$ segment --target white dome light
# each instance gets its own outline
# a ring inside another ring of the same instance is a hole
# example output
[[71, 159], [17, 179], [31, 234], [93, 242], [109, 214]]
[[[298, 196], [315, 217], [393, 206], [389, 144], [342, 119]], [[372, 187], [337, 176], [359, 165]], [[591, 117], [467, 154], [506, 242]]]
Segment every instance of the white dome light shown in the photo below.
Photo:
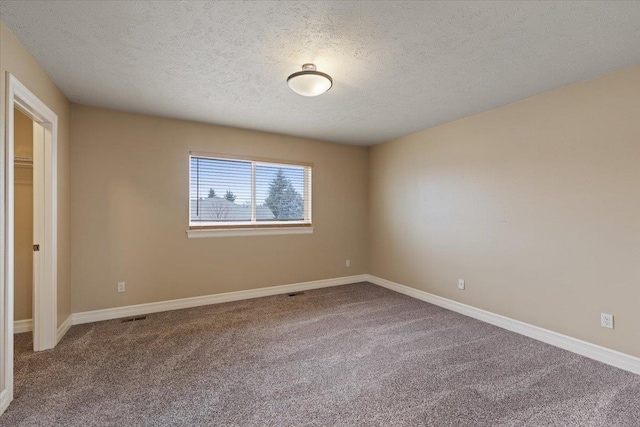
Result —
[[309, 63], [302, 65], [302, 71], [291, 74], [287, 80], [289, 87], [295, 92], [303, 96], [311, 97], [319, 95], [329, 90], [333, 84], [332, 78], [327, 74], [317, 71], [316, 70], [316, 65]]

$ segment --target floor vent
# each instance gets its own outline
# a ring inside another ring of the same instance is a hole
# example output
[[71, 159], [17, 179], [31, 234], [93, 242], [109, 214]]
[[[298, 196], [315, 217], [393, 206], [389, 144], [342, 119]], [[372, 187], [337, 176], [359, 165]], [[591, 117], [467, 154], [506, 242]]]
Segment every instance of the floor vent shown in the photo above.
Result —
[[136, 317], [124, 319], [121, 321], [122, 323], [129, 322], [144, 320], [148, 317], [144, 316], [138, 316], [140, 317]]

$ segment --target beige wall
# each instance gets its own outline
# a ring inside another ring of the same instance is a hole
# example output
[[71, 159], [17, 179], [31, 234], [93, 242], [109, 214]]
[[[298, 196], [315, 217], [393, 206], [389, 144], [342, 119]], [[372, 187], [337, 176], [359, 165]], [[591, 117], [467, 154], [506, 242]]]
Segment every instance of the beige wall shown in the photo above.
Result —
[[[366, 148], [335, 144], [245, 130], [126, 113], [73, 105], [72, 110], [73, 171], [72, 304], [75, 312], [271, 286], [367, 273], [367, 174], [368, 154]], [[188, 156], [189, 150], [313, 162], [313, 221], [316, 231], [311, 235], [292, 235], [187, 239], [188, 217]], [[126, 293], [117, 293], [117, 281], [126, 281]], [[351, 268], [345, 268], [345, 259], [351, 259]]]
[[[14, 320], [32, 319], [33, 261], [33, 171], [32, 167], [16, 166], [14, 170], [14, 201], [15, 205], [14, 222], [15, 253], [14, 266]], [[33, 157], [33, 121], [15, 108], [14, 123], [14, 132], [15, 156]]]
[[[370, 155], [370, 273], [393, 281], [640, 357], [640, 65], [417, 133], [372, 148]], [[600, 312], [615, 314], [615, 330], [600, 328]], [[466, 279], [467, 291], [457, 290], [457, 278]]]
[[0, 73], [1, 77], [0, 92], [0, 117], [3, 131], [0, 136], [4, 148], [6, 109], [6, 73], [10, 72], [51, 109], [58, 115], [58, 189], [58, 276], [57, 280], [58, 294], [57, 306], [58, 310], [58, 325], [65, 321], [71, 313], [70, 236], [70, 170], [71, 152], [69, 130], [70, 104], [63, 94], [36, 61], [8, 29], [0, 20]]

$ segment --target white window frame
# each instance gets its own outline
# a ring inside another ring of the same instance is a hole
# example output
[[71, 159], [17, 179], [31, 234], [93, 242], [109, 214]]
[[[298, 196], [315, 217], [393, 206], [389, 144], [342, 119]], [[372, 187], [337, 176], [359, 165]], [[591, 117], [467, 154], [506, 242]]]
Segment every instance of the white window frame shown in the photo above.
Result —
[[[189, 227], [187, 231], [188, 238], [227, 237], [291, 234], [312, 234], [314, 230], [312, 223], [312, 185], [313, 163], [276, 160], [253, 157], [224, 155], [191, 151], [188, 156], [189, 166], [189, 189], [188, 193], [189, 207], [188, 213], [189, 217]], [[223, 222], [191, 223], [191, 165], [193, 157], [247, 162], [251, 162], [252, 173], [251, 194], [252, 201], [251, 205], [252, 209], [251, 220], [238, 222]], [[257, 165], [280, 166], [285, 167], [296, 166], [305, 168], [304, 221], [256, 221], [255, 169]]]

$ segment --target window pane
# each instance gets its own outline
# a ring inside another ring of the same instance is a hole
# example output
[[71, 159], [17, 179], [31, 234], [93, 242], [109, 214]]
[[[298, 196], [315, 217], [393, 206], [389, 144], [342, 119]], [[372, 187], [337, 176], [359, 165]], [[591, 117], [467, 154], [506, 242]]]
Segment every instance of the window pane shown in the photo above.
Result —
[[255, 169], [256, 187], [256, 221], [303, 221], [305, 217], [304, 200], [305, 196], [305, 167], [293, 166], [272, 165], [256, 163]]
[[252, 211], [251, 205], [252, 177], [252, 166], [250, 161], [223, 160], [199, 157], [191, 157], [190, 195], [191, 205], [190, 220], [197, 223], [208, 222], [236, 222], [251, 221]]

